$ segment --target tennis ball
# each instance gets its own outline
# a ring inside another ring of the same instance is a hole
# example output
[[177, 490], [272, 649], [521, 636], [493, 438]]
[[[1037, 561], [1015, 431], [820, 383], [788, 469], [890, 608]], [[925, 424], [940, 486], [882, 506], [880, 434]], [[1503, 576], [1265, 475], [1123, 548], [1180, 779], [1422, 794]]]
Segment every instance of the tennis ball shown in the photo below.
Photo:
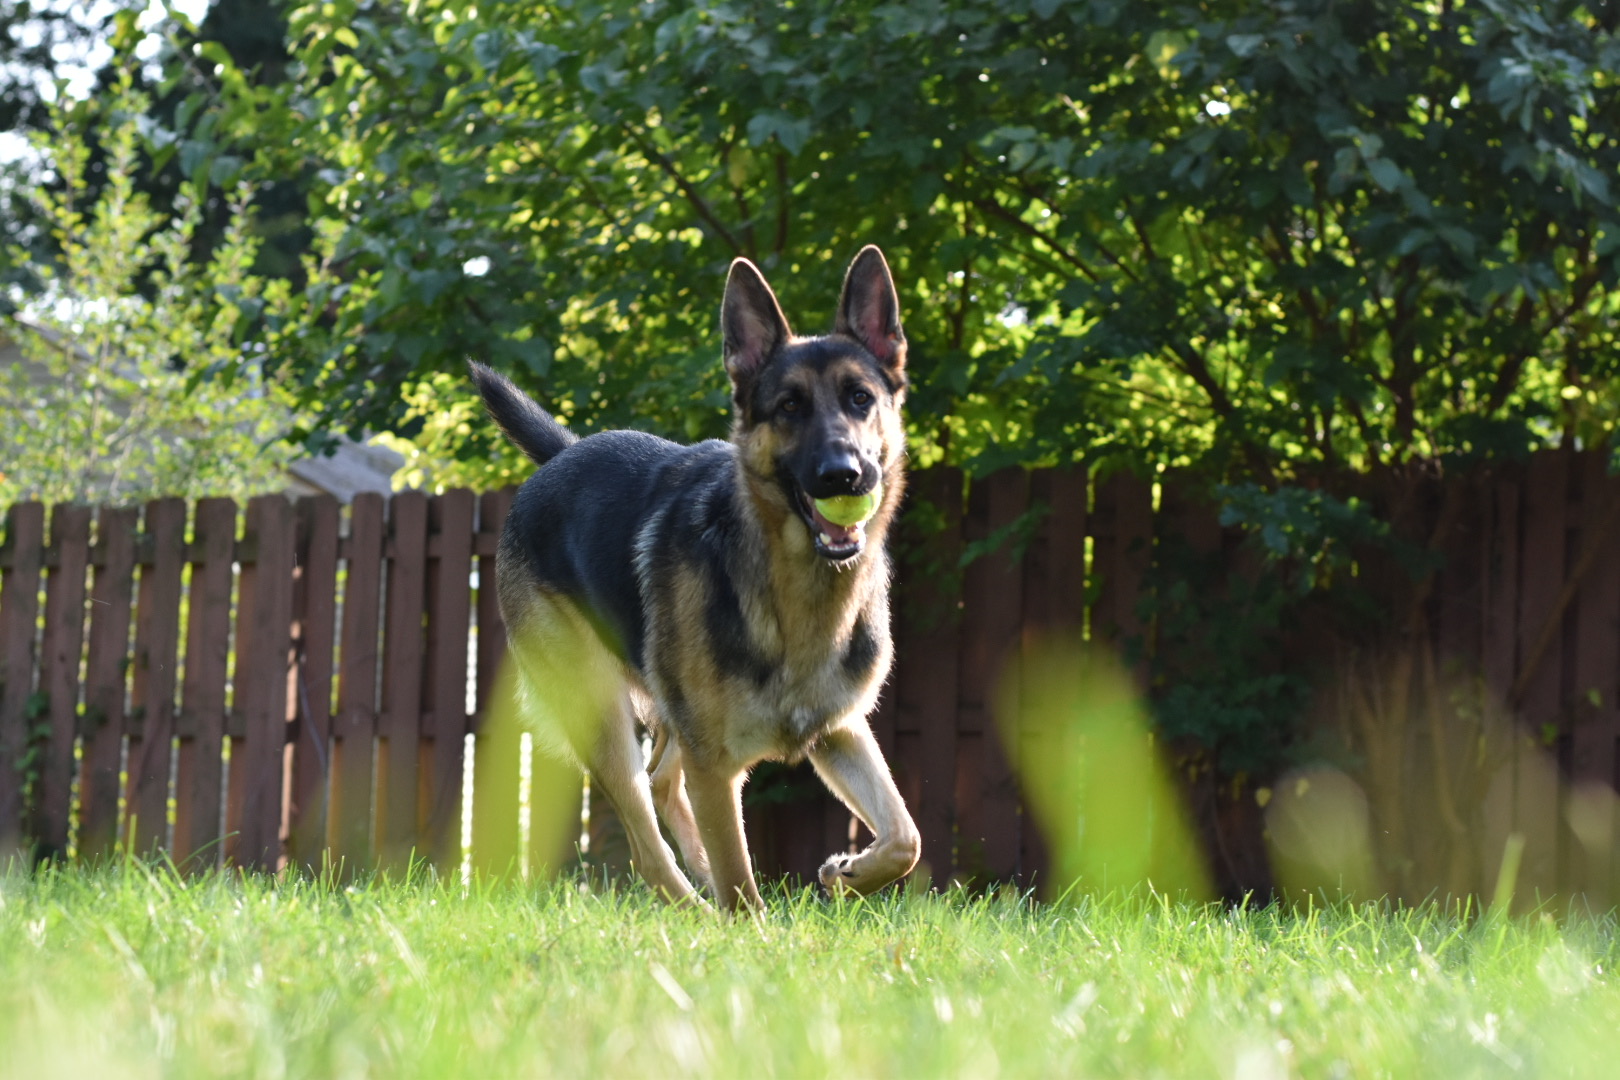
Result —
[[867, 520], [874, 515], [881, 499], [881, 484], [864, 495], [846, 495], [814, 500], [816, 509], [827, 520], [841, 526], [849, 527]]

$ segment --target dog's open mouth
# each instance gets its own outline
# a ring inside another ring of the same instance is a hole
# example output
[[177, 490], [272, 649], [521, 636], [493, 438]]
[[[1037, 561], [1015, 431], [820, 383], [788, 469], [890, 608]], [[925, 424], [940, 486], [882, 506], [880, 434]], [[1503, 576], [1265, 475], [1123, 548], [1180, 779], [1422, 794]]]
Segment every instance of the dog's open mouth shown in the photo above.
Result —
[[832, 561], [843, 561], [857, 556], [863, 549], [865, 542], [865, 520], [848, 525], [842, 525], [832, 521], [822, 514], [808, 494], [801, 489], [798, 491], [801, 513], [809, 526], [817, 554]]

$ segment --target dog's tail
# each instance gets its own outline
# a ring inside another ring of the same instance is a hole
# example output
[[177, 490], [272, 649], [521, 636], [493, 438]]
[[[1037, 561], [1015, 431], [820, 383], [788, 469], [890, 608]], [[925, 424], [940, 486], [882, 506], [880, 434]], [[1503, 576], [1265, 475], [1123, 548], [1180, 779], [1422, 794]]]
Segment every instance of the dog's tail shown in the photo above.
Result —
[[513, 443], [538, 465], [543, 465], [578, 440], [579, 436], [560, 424], [548, 413], [507, 379], [490, 368], [475, 361], [468, 361], [469, 374], [479, 391], [489, 414]]

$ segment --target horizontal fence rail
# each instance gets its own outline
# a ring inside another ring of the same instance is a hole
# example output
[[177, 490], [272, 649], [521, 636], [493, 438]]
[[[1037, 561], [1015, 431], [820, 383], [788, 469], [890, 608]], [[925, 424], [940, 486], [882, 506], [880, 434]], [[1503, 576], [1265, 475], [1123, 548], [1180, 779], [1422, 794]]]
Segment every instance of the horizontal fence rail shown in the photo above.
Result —
[[[526, 822], [524, 788], [579, 790], [579, 779], [498, 723], [504, 634], [492, 585], [497, 538], [513, 492], [361, 495], [348, 507], [330, 498], [160, 499], [138, 508], [15, 505], [6, 513], [0, 568], [0, 853], [101, 859], [119, 850], [167, 854], [183, 867], [402, 869], [410, 859], [496, 871], [556, 865], [573, 857], [574, 835], [558, 838]], [[1249, 574], [1266, 572], [1238, 532], [1176, 483], [1116, 473], [1099, 481], [1081, 469], [1002, 471], [974, 481], [943, 467], [915, 474], [908, 498], [931, 506], [926, 528], [910, 516], [901, 523], [895, 602], [896, 665], [872, 724], [922, 833], [924, 870], [935, 881], [1039, 883], [1052, 859], [1018, 785], [1043, 733], [1014, 730], [996, 713], [1009, 663], [1031, 642], [1059, 633], [1085, 637], [1126, 657], [1145, 690], [1153, 647], [1151, 581], [1171, 541]], [[1423, 608], [1434, 654], [1474, 674], [1515, 722], [1493, 773], [1468, 790], [1437, 735], [1418, 720], [1356, 735], [1358, 748], [1402, 764], [1362, 784], [1375, 820], [1412, 812], [1397, 789], [1430, 782], [1398, 770], [1437, 768], [1464, 832], [1434, 843], [1468, 846], [1473, 869], [1454, 874], [1459, 889], [1487, 891], [1508, 837], [1522, 842], [1524, 880], [1540, 890], [1608, 895], [1616, 871], [1613, 793], [1620, 778], [1620, 484], [1597, 455], [1543, 452], [1520, 471], [1455, 481], [1455, 496], [1432, 493], [1446, 561]], [[755, 775], [747, 802], [747, 830], [762, 873], [810, 877], [827, 854], [865, 841], [862, 829], [805, 769]], [[1223, 892], [1271, 888], [1262, 781], [1216, 796], [1207, 777], [1183, 776], [1183, 788]], [[594, 806], [590, 843], [611, 858], [610, 813]]]

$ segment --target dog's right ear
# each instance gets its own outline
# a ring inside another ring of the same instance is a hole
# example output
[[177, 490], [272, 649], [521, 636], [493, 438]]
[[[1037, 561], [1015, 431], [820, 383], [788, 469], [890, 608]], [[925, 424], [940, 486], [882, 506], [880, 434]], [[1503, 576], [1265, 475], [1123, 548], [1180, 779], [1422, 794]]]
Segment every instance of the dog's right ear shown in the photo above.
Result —
[[743, 399], [745, 388], [775, 351], [791, 338], [791, 332], [774, 294], [756, 266], [745, 258], [736, 258], [730, 267], [722, 306], [721, 323], [724, 363], [737, 400]]

